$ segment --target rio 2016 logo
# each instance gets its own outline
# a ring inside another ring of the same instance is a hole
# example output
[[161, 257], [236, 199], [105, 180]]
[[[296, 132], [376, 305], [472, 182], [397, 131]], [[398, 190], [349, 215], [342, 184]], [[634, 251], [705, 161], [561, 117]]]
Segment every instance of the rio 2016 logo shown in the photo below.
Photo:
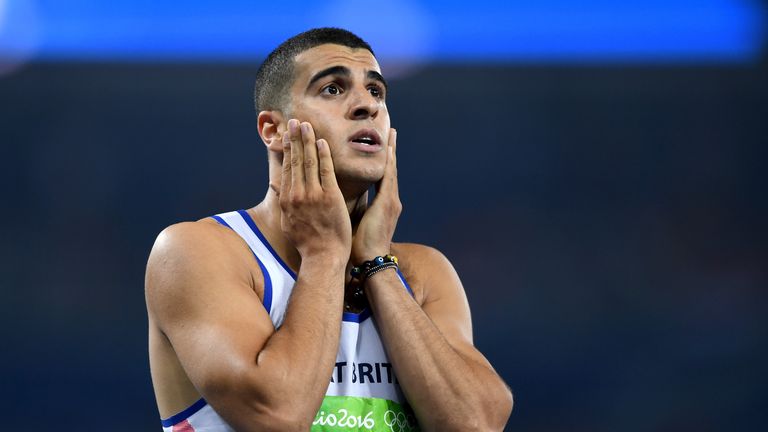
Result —
[[375, 426], [375, 422], [373, 418], [373, 412], [369, 412], [365, 417], [350, 415], [347, 409], [340, 409], [335, 413], [327, 413], [321, 411], [313, 422], [312, 425], [331, 426], [336, 426], [344, 428], [350, 428], [355, 430], [364, 429], [372, 430]]
[[[374, 430], [376, 423], [373, 417], [374, 412], [368, 412], [364, 417], [361, 415], [350, 415], [348, 410], [342, 408], [335, 412], [330, 412], [320, 411], [311, 425], [328, 426], [342, 428], [347, 428], [351, 430]], [[384, 423], [390, 432], [408, 432], [417, 431], [415, 425], [415, 421], [411, 416], [404, 413], [387, 410], [384, 414], [383, 419]]]

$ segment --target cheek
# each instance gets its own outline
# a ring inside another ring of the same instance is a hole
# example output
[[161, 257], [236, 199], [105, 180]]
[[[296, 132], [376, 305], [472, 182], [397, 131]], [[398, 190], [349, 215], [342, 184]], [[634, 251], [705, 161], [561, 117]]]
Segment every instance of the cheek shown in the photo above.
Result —
[[389, 128], [390, 126], [390, 117], [386, 104], [382, 104], [379, 110], [380, 117], [383, 122], [384, 122], [386, 127]]
[[331, 117], [326, 110], [304, 107], [299, 114], [297, 111], [297, 117], [300, 116], [301, 120], [311, 123], [318, 138], [328, 138], [327, 134], [332, 131], [331, 124], [332, 124]]
[[331, 149], [333, 149], [335, 142], [335, 138], [333, 134], [332, 129], [329, 129], [326, 124], [321, 122], [309, 120], [313, 126], [315, 134], [316, 139], [325, 139], [331, 145]]

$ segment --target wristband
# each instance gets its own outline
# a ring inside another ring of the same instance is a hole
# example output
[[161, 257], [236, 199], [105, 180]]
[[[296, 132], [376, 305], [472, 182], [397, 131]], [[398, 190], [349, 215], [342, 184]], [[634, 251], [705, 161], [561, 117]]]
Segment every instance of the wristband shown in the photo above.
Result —
[[389, 255], [382, 256], [378, 256], [357, 266], [353, 266], [350, 272], [353, 280], [348, 286], [350, 288], [345, 293], [345, 310], [349, 312], [356, 310], [363, 310], [368, 304], [363, 286], [365, 281], [370, 277], [377, 273], [389, 268], [399, 269], [397, 256]]
[[376, 273], [388, 268], [399, 268], [398, 263], [398, 257], [389, 254], [384, 256], [378, 256], [371, 260], [364, 262], [358, 266], [353, 266], [350, 273], [352, 277], [363, 282], [369, 277]]
[[365, 277], [364, 281], [368, 279], [375, 274], [380, 272], [389, 268], [393, 268], [397, 269], [398, 265], [394, 263], [389, 262], [372, 268], [367, 271], [364, 276]]

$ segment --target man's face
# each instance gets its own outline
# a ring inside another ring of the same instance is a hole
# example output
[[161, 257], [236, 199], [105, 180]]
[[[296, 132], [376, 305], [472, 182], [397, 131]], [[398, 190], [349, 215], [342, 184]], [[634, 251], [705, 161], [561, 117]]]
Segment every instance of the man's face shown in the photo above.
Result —
[[379, 66], [373, 55], [367, 49], [355, 49], [333, 44], [324, 44], [305, 51], [295, 58], [294, 82], [291, 88], [290, 116], [311, 123], [318, 139], [323, 137], [329, 144], [338, 181], [376, 182], [382, 178], [385, 166], [390, 126], [390, 119], [385, 101], [386, 87], [381, 76]]

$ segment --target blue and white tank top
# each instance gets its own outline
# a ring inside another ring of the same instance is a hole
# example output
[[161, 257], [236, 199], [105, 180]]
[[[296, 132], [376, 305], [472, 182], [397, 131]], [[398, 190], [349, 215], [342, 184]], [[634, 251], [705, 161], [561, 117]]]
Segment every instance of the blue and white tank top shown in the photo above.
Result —
[[[375, 321], [369, 308], [358, 314], [344, 312], [336, 363], [322, 404], [313, 422], [311, 431], [417, 431], [418, 427], [414, 416], [403, 395], [381, 340]], [[277, 254], [246, 211], [240, 210], [212, 216], [221, 224], [234, 230], [249, 246], [262, 272], [264, 279], [263, 304], [275, 328], [279, 328], [284, 319], [289, 298], [296, 280], [296, 275]], [[233, 431], [203, 398], [180, 413], [162, 421], [163, 432], [216, 432]], [[398, 275], [405, 288], [413, 294], [404, 277], [398, 270]]]

